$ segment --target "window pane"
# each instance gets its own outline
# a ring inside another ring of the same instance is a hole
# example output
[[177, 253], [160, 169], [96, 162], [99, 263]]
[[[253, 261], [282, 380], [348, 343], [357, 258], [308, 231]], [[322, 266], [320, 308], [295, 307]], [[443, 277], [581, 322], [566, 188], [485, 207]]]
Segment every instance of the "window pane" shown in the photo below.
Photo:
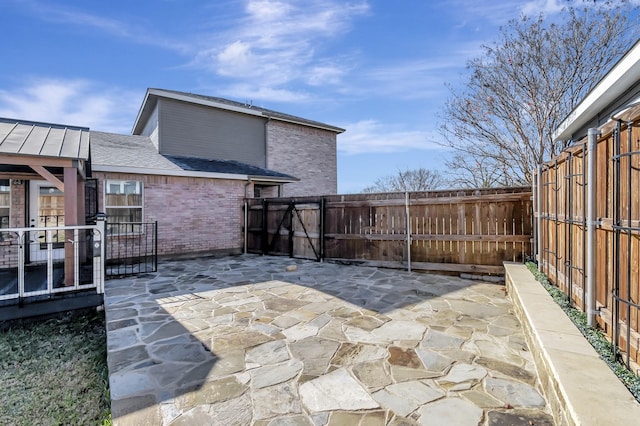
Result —
[[127, 194], [140, 194], [139, 186], [139, 182], [131, 181], [126, 181], [128, 182], [124, 182], [124, 193]]
[[106, 186], [105, 203], [105, 207], [126, 207], [133, 206], [142, 207], [142, 183], [137, 181], [108, 181]]
[[0, 228], [8, 228], [9, 226], [9, 212], [10, 212], [9, 208], [0, 208]]
[[10, 181], [7, 179], [0, 179], [0, 193], [9, 193], [10, 191]]
[[107, 181], [107, 194], [141, 194], [141, 190], [142, 186], [140, 181]]
[[0, 192], [0, 206], [3, 207], [9, 207], [10, 205], [10, 194], [8, 193]]
[[142, 222], [142, 208], [107, 208], [106, 211], [107, 217], [107, 221], [110, 223], [135, 222]]
[[105, 205], [108, 207], [124, 207], [135, 206], [142, 207], [142, 196], [134, 194], [107, 194], [105, 198]]

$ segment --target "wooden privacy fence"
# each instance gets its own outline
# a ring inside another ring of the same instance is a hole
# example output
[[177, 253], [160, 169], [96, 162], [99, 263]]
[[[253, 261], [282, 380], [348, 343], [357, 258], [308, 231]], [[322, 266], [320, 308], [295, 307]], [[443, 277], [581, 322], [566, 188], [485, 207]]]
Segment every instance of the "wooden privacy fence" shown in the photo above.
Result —
[[502, 261], [522, 261], [531, 255], [532, 205], [530, 187], [497, 189], [373, 194], [338, 195], [310, 198], [247, 199], [246, 234], [246, 247], [249, 252], [288, 255], [294, 257], [351, 261], [364, 261], [372, 265], [413, 269], [491, 274], [503, 274]]
[[[601, 134], [592, 136], [592, 151], [588, 149], [588, 140], [579, 141], [566, 150], [557, 158], [541, 167], [534, 190], [536, 197], [536, 220], [538, 225], [537, 254], [540, 269], [556, 285], [568, 295], [573, 304], [591, 316], [593, 323], [603, 329], [616, 344], [618, 353], [627, 365], [640, 361], [640, 320], [638, 314], [640, 291], [640, 137], [639, 118], [637, 114], [634, 120], [610, 123], [599, 130]], [[594, 204], [593, 221], [588, 218], [588, 202], [590, 190]], [[589, 226], [593, 229], [591, 248], [594, 252], [591, 263], [589, 259]], [[590, 267], [594, 299], [590, 299], [588, 282]], [[595, 174], [589, 179], [589, 161], [593, 161]], [[589, 312], [590, 302], [594, 308]]]

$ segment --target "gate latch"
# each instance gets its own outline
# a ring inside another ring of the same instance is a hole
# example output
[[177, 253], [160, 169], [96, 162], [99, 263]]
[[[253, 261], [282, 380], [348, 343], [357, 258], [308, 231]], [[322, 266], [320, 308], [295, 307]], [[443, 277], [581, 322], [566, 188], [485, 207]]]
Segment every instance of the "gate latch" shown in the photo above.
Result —
[[102, 252], [101, 248], [102, 242], [100, 241], [94, 241], [93, 246], [93, 257], [101, 257]]

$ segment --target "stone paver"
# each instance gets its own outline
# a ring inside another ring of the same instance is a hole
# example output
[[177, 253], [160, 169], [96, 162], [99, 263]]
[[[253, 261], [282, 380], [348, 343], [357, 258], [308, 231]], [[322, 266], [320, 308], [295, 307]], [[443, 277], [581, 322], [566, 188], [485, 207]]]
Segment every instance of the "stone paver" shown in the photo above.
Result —
[[182, 425], [209, 424], [270, 426], [305, 425], [406, 425], [437, 424], [450, 425], [554, 424], [541, 394], [533, 362], [511, 304], [501, 286], [453, 277], [271, 257], [247, 255], [161, 263], [158, 273], [107, 282], [105, 298], [112, 411], [115, 425]]

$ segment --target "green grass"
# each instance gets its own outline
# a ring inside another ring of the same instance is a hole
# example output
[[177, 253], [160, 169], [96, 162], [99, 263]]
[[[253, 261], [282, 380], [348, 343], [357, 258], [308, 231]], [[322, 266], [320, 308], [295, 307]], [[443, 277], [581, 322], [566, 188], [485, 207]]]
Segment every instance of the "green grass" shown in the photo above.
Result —
[[66, 315], [53, 319], [14, 323], [7, 329], [0, 331], [0, 425], [110, 425], [110, 402], [106, 356], [106, 332], [103, 312], [90, 312], [77, 315]]
[[572, 306], [566, 294], [561, 291], [558, 287], [552, 285], [544, 274], [538, 270], [537, 266], [533, 262], [528, 262], [527, 267], [532, 272], [535, 277], [546, 289], [552, 297], [565, 312], [572, 321], [611, 369], [625, 385], [636, 399], [640, 402], [640, 377], [628, 370], [625, 365], [616, 358], [613, 345], [605, 335], [598, 329], [588, 326], [587, 321], [586, 314]]

